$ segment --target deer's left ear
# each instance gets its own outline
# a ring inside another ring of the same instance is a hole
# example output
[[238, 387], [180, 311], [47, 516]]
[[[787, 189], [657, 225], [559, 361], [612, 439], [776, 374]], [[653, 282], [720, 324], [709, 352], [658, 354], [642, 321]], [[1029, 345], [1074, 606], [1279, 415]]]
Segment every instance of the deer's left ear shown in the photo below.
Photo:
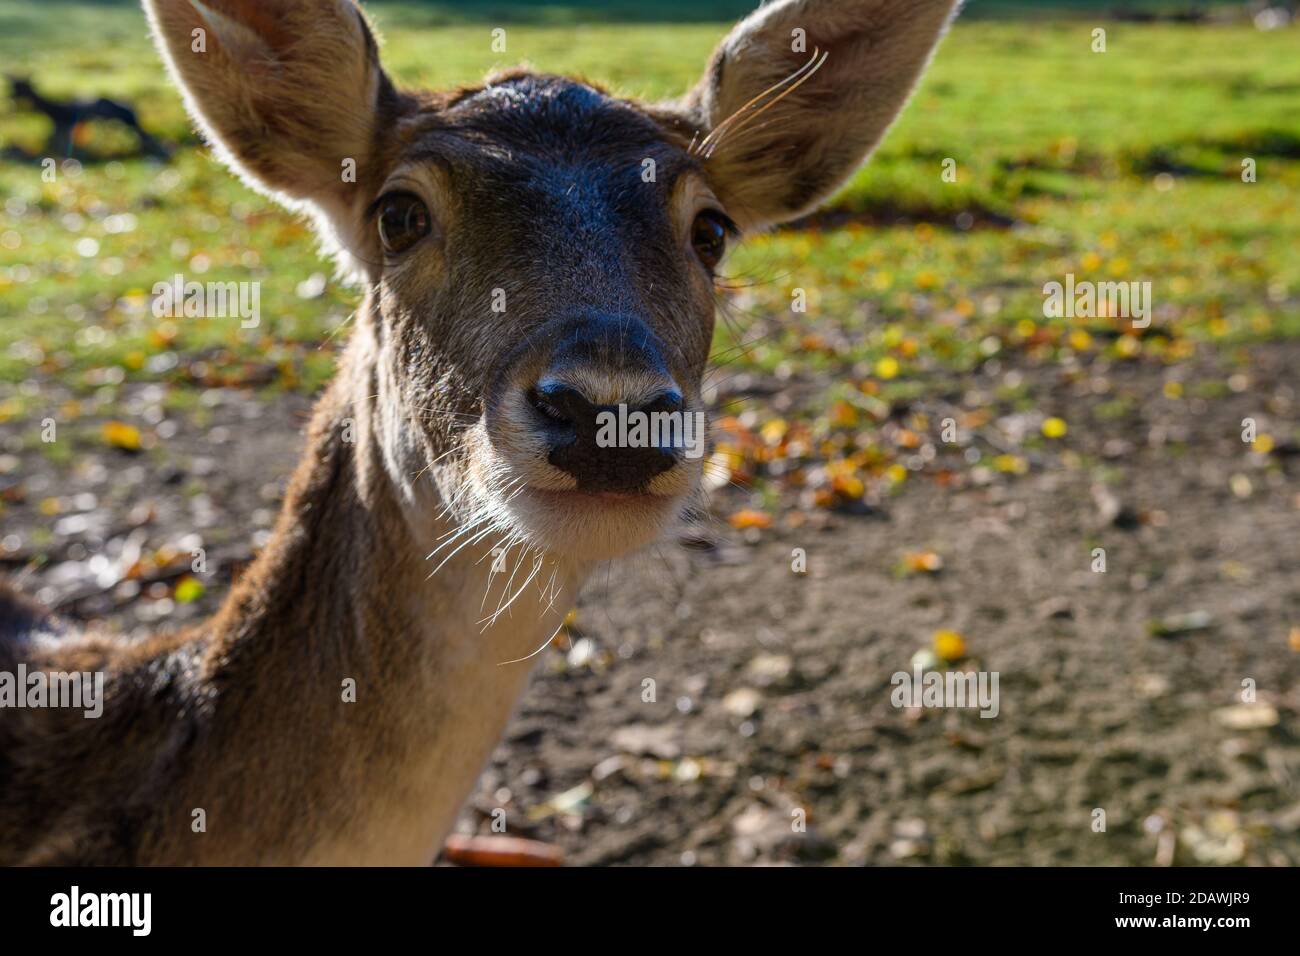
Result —
[[384, 114], [397, 112], [402, 101], [380, 67], [376, 41], [360, 9], [350, 0], [145, 0], [144, 5], [158, 46], [196, 124], [222, 160], [253, 185], [291, 206], [310, 204], [344, 248], [354, 248], [356, 213], [368, 201], [364, 186], [383, 174], [377, 167]]
[[812, 209], [848, 178], [865, 159], [902, 108], [960, 0], [779, 0], [766, 4], [739, 24], [717, 48], [704, 78], [682, 104], [690, 122], [702, 131], [696, 145], [716, 190], [731, 216], [747, 229], [791, 219]]

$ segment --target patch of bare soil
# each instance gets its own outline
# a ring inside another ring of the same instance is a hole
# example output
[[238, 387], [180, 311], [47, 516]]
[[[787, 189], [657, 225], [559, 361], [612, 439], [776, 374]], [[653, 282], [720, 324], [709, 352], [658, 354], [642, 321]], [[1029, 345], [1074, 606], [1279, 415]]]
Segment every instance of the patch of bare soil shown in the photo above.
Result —
[[[1300, 622], [1300, 504], [1289, 445], [1262, 456], [1241, 441], [1241, 419], [1256, 416], [1278, 437], [1297, 433], [1296, 346], [1272, 346], [1252, 352], [1248, 380], [1212, 399], [1164, 397], [1165, 369], [1136, 363], [1112, 369], [1104, 396], [1047, 368], [1022, 370], [1030, 387], [1069, 409], [1071, 455], [1042, 456], [1025, 475], [954, 488], [916, 477], [871, 513], [741, 534], [715, 521], [713, 548], [666, 546], [599, 572], [582, 598], [571, 642], [550, 651], [460, 820], [461, 831], [490, 833], [494, 810], [503, 809], [509, 833], [556, 842], [576, 864], [865, 863], [995, 864], [1300, 863], [1300, 655], [1288, 636]], [[112, 450], [59, 464], [14, 441], [0, 448], [5, 570], [71, 617], [102, 618], [127, 630], [179, 623], [210, 612], [269, 524], [297, 449], [308, 402], [294, 397], [264, 405], [248, 392], [219, 391], [160, 448], [134, 457]], [[951, 668], [998, 673], [997, 717], [982, 718], [975, 709], [895, 708], [892, 681], [941, 628], [963, 634], [967, 656]], [[202, 545], [209, 561], [205, 594], [178, 604], [167, 568], [114, 584], [96, 556]], [[903, 553], [925, 550], [942, 556], [942, 571], [900, 576], [895, 570]], [[748, 503], [731, 489], [714, 502], [721, 515]], [[135, 391], [127, 398], [145, 410], [158, 397]], [[791, 569], [795, 548], [807, 553], [806, 573]], [[1191, 378], [1228, 378], [1209, 363]], [[1093, 571], [1096, 547], [1105, 549], [1106, 571]]]

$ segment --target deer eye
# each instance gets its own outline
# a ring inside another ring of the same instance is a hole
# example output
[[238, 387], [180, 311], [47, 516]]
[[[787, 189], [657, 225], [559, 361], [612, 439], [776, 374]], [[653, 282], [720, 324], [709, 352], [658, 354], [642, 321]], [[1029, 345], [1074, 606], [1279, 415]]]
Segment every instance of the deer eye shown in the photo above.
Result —
[[703, 264], [711, 271], [718, 265], [725, 251], [728, 237], [734, 228], [725, 216], [714, 210], [704, 210], [697, 215], [692, 225], [691, 236], [692, 245]]
[[413, 194], [402, 192], [389, 194], [381, 199], [377, 218], [379, 235], [386, 251], [392, 254], [399, 254], [404, 252], [429, 233], [431, 228], [431, 216], [425, 204]]

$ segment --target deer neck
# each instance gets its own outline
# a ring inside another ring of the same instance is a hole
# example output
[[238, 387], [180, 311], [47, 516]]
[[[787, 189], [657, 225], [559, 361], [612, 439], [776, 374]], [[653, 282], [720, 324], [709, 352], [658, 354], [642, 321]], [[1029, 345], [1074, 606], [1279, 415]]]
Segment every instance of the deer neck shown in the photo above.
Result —
[[[210, 752], [236, 754], [235, 742], [264, 740], [262, 759], [212, 769], [224, 777], [226, 810], [259, 821], [260, 859], [275, 847], [273, 862], [426, 864], [431, 861], [523, 691], [532, 661], [517, 662], [543, 647], [573, 604], [581, 577], [574, 569], [546, 564], [508, 612], [486, 627], [483, 622], [532, 570], [530, 557], [506, 591], [507, 574], [493, 573], [493, 535], [466, 547], [431, 574], [442, 558], [426, 560], [438, 537], [457, 531], [441, 521], [412, 521], [407, 491], [393, 480], [377, 439], [385, 423], [373, 340], [358, 329], [337, 378], [317, 408], [304, 457], [291, 483], [273, 538], [219, 612], [205, 664], [216, 702], [213, 734], [231, 743]], [[249, 847], [238, 846], [229, 855], [246, 859]], [[269, 813], [267, 790], [278, 794]]]

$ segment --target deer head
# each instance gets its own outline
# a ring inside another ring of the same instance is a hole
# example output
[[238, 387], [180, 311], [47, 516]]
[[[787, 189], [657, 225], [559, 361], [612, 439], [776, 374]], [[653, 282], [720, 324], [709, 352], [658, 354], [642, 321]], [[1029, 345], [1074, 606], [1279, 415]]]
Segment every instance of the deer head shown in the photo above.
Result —
[[740, 23], [717, 49], [699, 85], [679, 102], [644, 107], [575, 80], [515, 70], [476, 87], [438, 94], [399, 92], [381, 68], [377, 41], [361, 10], [350, 0], [145, 0], [155, 36], [194, 119], [221, 159], [253, 186], [312, 216], [345, 270], [366, 286], [368, 303], [357, 315], [376, 400], [371, 430], [412, 527], [428, 531], [439, 513], [461, 524], [495, 526], [577, 563], [613, 557], [654, 539], [697, 488], [702, 463], [677, 443], [615, 448], [599, 441], [600, 412], [615, 409], [689, 415], [701, 412], [701, 386], [714, 325], [716, 269], [735, 237], [798, 216], [829, 196], [862, 162], [901, 108], [951, 15], [956, 0], [777, 0]]

